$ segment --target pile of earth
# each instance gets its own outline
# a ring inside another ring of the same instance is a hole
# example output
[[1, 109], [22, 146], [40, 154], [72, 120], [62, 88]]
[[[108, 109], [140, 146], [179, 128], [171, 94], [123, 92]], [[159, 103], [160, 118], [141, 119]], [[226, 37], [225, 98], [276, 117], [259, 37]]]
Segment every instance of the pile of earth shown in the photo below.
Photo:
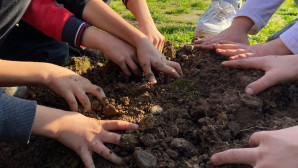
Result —
[[[127, 167], [139, 167], [143, 168], [160, 167], [206, 168], [211, 167], [210, 158], [212, 154], [234, 147], [247, 147], [248, 139], [253, 132], [264, 130], [275, 130], [296, 125], [298, 113], [295, 109], [298, 105], [296, 101], [298, 97], [298, 83], [294, 82], [275, 86], [270, 88], [258, 95], [250, 96], [243, 92], [246, 85], [262, 76], [263, 72], [255, 70], [243, 70], [224, 68], [219, 64], [227, 59], [211, 51], [194, 50], [192, 45], [187, 45], [175, 51], [171, 43], [167, 42], [163, 52], [168, 59], [180, 62], [184, 74], [182, 78], [177, 80], [171, 80], [167, 83], [163, 83], [163, 74], [159, 78], [159, 83], [151, 85], [142, 77], [126, 77], [117, 66], [111, 63], [100, 63], [98, 57], [74, 57], [68, 68], [87, 78], [93, 83], [102, 87], [108, 97], [107, 104], [102, 108], [97, 108], [98, 102], [91, 97], [94, 107], [94, 111], [84, 114], [90, 117], [102, 119], [118, 119], [140, 124], [140, 128], [136, 131], [122, 131], [121, 146], [106, 144], [112, 151], [121, 156], [127, 161]], [[32, 136], [30, 144], [24, 145], [5, 143], [1, 143], [0, 167], [85, 167], [76, 154], [56, 141], [40, 137]], [[67, 103], [61, 98], [48, 89], [41, 87], [31, 87], [26, 98], [37, 100], [39, 104], [68, 110]], [[97, 167], [117, 167], [94, 153], [93, 157]], [[224, 168], [250, 167], [246, 165], [228, 165]]]

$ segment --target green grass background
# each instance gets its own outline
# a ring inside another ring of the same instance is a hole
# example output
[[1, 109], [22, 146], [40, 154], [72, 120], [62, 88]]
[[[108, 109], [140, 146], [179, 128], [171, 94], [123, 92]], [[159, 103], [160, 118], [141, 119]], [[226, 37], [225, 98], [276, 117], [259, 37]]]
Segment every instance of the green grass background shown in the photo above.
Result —
[[[159, 31], [164, 35], [166, 39], [172, 42], [176, 48], [185, 44], [191, 42], [193, 35], [193, 31], [196, 27], [197, 21], [211, 3], [211, 0], [147, 0], [147, 3], [152, 16]], [[270, 20], [266, 27], [263, 28], [258, 34], [253, 36], [249, 36], [250, 43], [252, 44], [265, 42], [269, 36], [281, 29], [284, 26], [291, 21], [296, 19], [298, 12], [297, 7], [293, 0], [286, 0]], [[135, 18], [123, 4], [121, 0], [115, 0], [111, 2], [111, 7], [119, 14], [124, 18], [130, 22], [136, 22]]]

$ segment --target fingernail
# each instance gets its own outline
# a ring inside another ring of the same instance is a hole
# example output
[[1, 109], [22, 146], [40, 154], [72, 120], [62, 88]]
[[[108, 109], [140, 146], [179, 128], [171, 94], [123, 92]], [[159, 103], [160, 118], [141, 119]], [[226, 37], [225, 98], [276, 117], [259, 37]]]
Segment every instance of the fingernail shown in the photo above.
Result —
[[251, 88], [246, 88], [245, 92], [250, 95], [253, 95], [254, 94], [254, 90]]
[[133, 124], [133, 128], [136, 129], [140, 128], [139, 127], [139, 125], [137, 124]]
[[154, 78], [150, 78], [149, 81], [151, 84], [156, 84], [157, 82], [158, 81]]

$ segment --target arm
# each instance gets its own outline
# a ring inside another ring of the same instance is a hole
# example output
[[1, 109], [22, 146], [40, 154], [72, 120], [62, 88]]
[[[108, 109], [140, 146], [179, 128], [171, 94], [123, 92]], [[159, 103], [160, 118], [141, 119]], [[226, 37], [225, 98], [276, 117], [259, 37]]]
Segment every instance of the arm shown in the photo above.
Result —
[[157, 83], [156, 79], [153, 74], [152, 69], [153, 68], [158, 71], [160, 71], [175, 78], [179, 78], [182, 73], [181, 66], [177, 63], [166, 60], [164, 56], [155, 48], [146, 35], [139, 31], [114, 12], [111, 8], [107, 6], [104, 2], [96, 0], [89, 0], [83, 12], [82, 17], [83, 19], [97, 27], [102, 29], [125, 41], [131, 45], [136, 48], [138, 59], [139, 64], [142, 68], [144, 72], [147, 79], [152, 83]]
[[146, 2], [146, 0], [129, 0], [127, 3], [127, 8], [131, 11], [138, 21], [138, 26], [139, 30], [145, 34], [153, 43], [160, 51], [162, 51], [164, 44], [165, 39], [162, 34], [158, 31], [152, 18]]
[[244, 44], [249, 45], [247, 34], [255, 34], [266, 25], [268, 21], [277, 9], [285, 0], [268, 0], [262, 1], [254, 0], [250, 0], [245, 2], [243, 6], [237, 13], [230, 27], [213, 37], [205, 39], [200, 39], [194, 41], [196, 48], [209, 49], [214, 49], [213, 45], [222, 41], [227, 41], [240, 43]]
[[87, 168], [95, 168], [92, 158], [92, 152], [95, 152], [102, 156], [108, 160], [117, 164], [123, 164], [122, 159], [114, 153], [109, 150], [103, 143], [110, 143], [118, 145], [120, 144], [121, 135], [109, 131], [116, 130], [125, 130], [129, 129], [133, 130], [138, 129], [138, 125], [129, 123], [124, 121], [111, 120], [107, 121], [90, 118], [86, 117], [81, 114], [74, 112], [69, 112], [61, 110], [46, 107], [42, 106], [37, 106], [36, 111], [35, 119], [33, 124], [32, 133], [38, 135], [44, 136], [55, 139], [62, 143], [76, 152], [81, 158]]
[[0, 60], [0, 86], [7, 86], [30, 85], [34, 84], [37, 85], [43, 85], [48, 87], [58, 94], [64, 98], [69, 105], [71, 110], [76, 111], [78, 110], [78, 104], [76, 98], [80, 101], [86, 111], [91, 110], [91, 104], [89, 99], [85, 93], [90, 93], [96, 96], [100, 101], [105, 96], [104, 92], [99, 86], [93, 85], [90, 81], [83, 77], [65, 68], [55, 65], [47, 63], [25, 62], [21, 62]]

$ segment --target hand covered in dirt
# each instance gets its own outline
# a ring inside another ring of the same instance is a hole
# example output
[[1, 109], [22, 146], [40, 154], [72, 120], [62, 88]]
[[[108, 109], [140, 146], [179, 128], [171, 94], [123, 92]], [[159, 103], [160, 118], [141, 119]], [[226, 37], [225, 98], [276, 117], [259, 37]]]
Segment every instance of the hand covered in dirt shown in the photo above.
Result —
[[87, 168], [95, 168], [92, 157], [92, 152], [95, 152], [103, 157], [108, 160], [116, 164], [121, 165], [123, 164], [122, 158], [118, 156], [112, 151], [105, 146], [104, 143], [109, 143], [119, 145], [120, 141], [121, 135], [109, 131], [116, 130], [125, 130], [129, 129], [133, 130], [138, 129], [138, 125], [129, 123], [124, 121], [110, 120], [111, 121], [98, 120], [91, 118], [86, 117], [80, 114], [74, 114], [69, 117], [69, 121], [63, 122], [66, 123], [62, 126], [57, 139], [59, 141], [73, 150], [79, 155]]
[[226, 67], [243, 68], [248, 68], [257, 69], [265, 71], [265, 75], [256, 81], [251, 83], [247, 86], [245, 90], [247, 94], [251, 95], [256, 94], [274, 85], [281, 83], [298, 79], [298, 55], [288, 55], [286, 56], [273, 56], [253, 57], [244, 59], [240, 59], [228, 61], [223, 62], [222, 65]]
[[196, 40], [194, 40], [194, 46], [195, 48], [211, 50], [215, 49], [214, 45], [217, 44], [229, 41], [230, 42], [234, 42], [241, 43], [247, 45], [249, 45], [248, 37], [246, 33], [242, 32], [239, 31], [239, 29], [232, 27], [230, 27], [225, 30], [219, 33], [219, 34], [209, 38], [204, 38]]
[[154, 24], [153, 26], [149, 26], [145, 27], [139, 26], [139, 30], [145, 34], [154, 45], [160, 52], [162, 52], [164, 45], [165, 41], [165, 37], [159, 32], [155, 26]]
[[226, 151], [215, 154], [211, 157], [211, 161], [214, 165], [233, 164], [248, 164], [256, 168], [286, 168], [296, 168], [298, 164], [298, 159], [297, 161], [298, 153], [298, 126], [292, 127], [275, 131], [264, 131], [255, 133], [250, 137], [249, 144], [252, 148], [235, 149], [231, 149]]
[[179, 63], [167, 60], [164, 55], [159, 52], [152, 44], [149, 39], [145, 38], [143, 40], [138, 43], [137, 50], [138, 57], [139, 63], [143, 70], [147, 79], [148, 79], [150, 83], [154, 84], [158, 82], [157, 81], [152, 71], [152, 68], [160, 72], [166, 73], [164, 74], [167, 75], [176, 79], [180, 77], [182, 75], [182, 71]]
[[64, 98], [69, 105], [71, 110], [74, 111], [78, 111], [78, 104], [76, 99], [78, 99], [84, 108], [85, 111], [90, 111], [91, 109], [91, 103], [89, 99], [86, 94], [86, 93], [90, 93], [97, 97], [97, 99], [101, 101], [105, 96], [104, 92], [103, 92], [102, 88], [92, 84], [89, 80], [77, 74], [72, 71], [62, 67], [50, 64], [48, 65], [52, 66], [47, 69], [49, 70], [45, 83], [45, 85], [51, 89], [59, 95]]

